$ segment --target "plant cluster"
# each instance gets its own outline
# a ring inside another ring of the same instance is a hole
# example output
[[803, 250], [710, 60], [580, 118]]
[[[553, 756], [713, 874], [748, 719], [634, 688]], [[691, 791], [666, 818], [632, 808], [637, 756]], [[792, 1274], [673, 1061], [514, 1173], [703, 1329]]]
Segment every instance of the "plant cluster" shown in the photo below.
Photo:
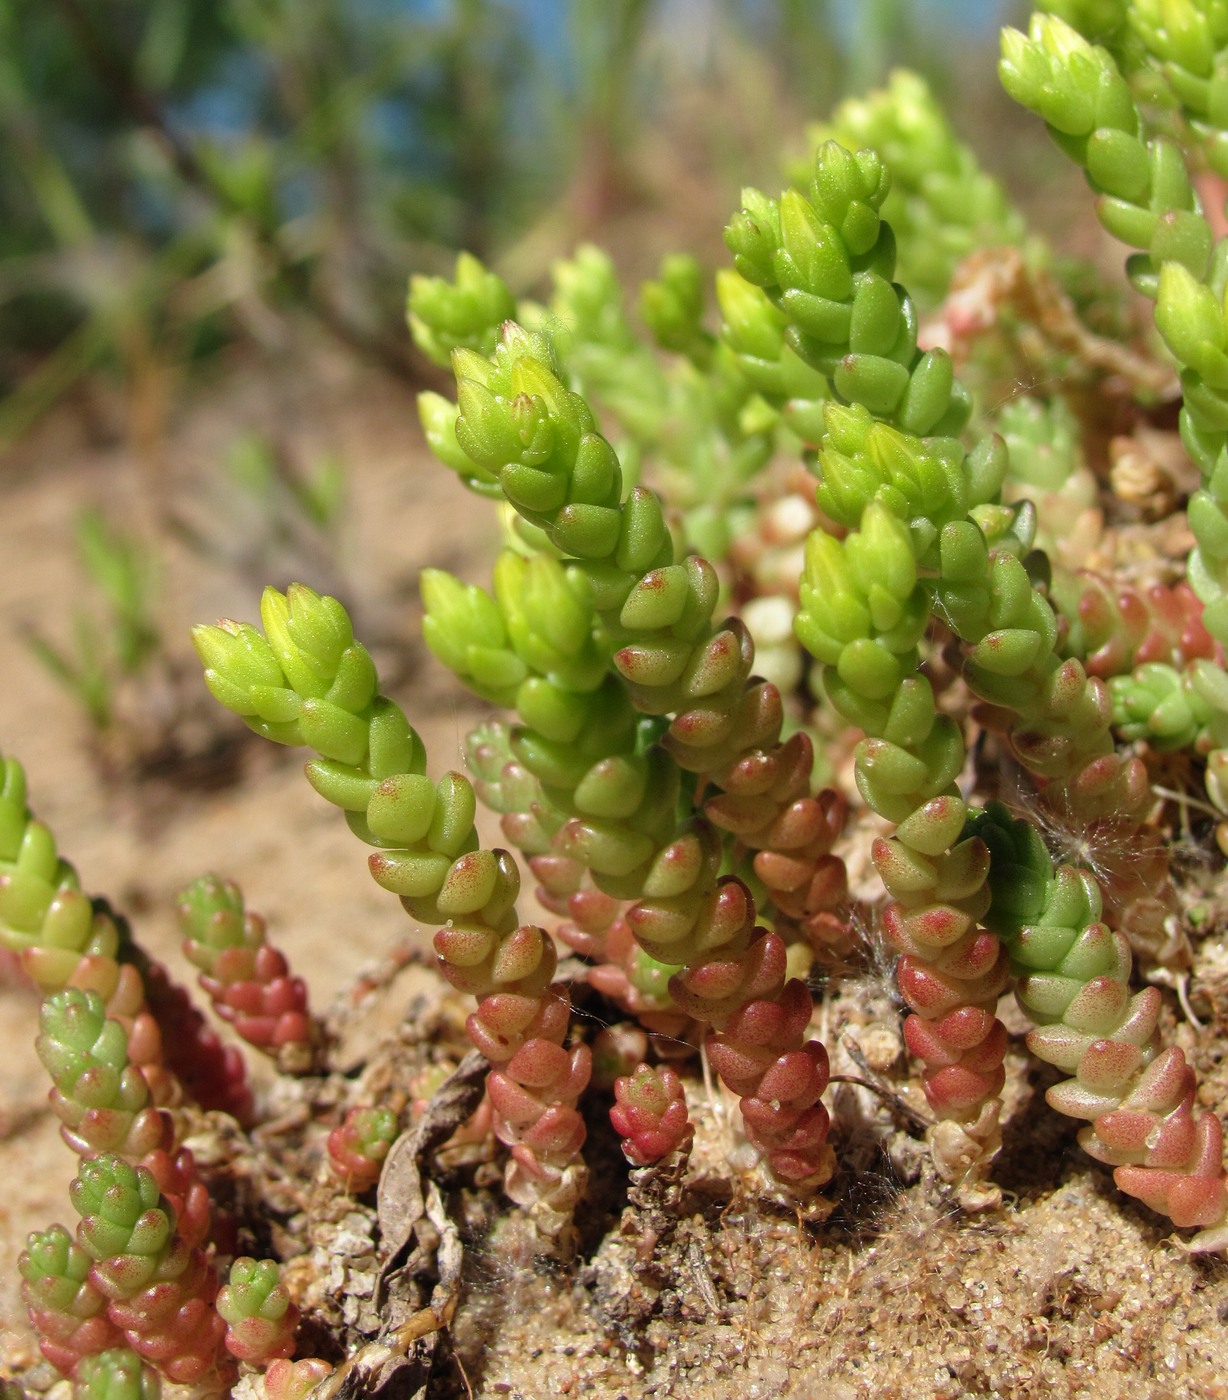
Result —
[[[242, 1058], [218, 1039], [179, 988], [133, 944], [125, 923], [80, 890], [75, 872], [58, 854], [53, 836], [28, 809], [21, 766], [7, 761], [0, 796], [0, 914], [4, 943], [44, 994], [36, 1049], [54, 1084], [50, 1099], [65, 1141], [82, 1159], [70, 1195], [80, 1220], [74, 1237], [60, 1224], [32, 1235], [20, 1261], [25, 1296], [44, 1356], [90, 1397], [123, 1386], [156, 1395], [161, 1378], [218, 1388], [232, 1377], [234, 1357], [254, 1364], [289, 1354], [298, 1315], [272, 1261], [236, 1257], [184, 1136], [186, 1101], [248, 1123], [254, 1106]], [[273, 1053], [311, 1045], [300, 982], [267, 976], [267, 962], [281, 959], [264, 941], [259, 919], [244, 915], [237, 890], [205, 879], [184, 893], [185, 952], [211, 969], [203, 980], [246, 1039]], [[242, 955], [226, 972], [227, 953], [238, 949]], [[231, 1255], [228, 1283], [218, 1267]]]
[[[1032, 1025], [1026, 1048], [1060, 1075], [1045, 1096], [1124, 1191], [1170, 1219], [1195, 1252], [1228, 1248], [1228, 1191], [1220, 1123], [1171, 1033], [1158, 981], [1180, 982], [1191, 957], [1183, 889], [1165, 843], [1175, 806], [1212, 816], [1197, 838], [1228, 850], [1228, 320], [1228, 246], [1203, 213], [1228, 173], [1228, 10], [1217, 0], [1057, 0], [1003, 40], [1002, 82], [1087, 172], [1103, 226], [1134, 249], [1127, 263], [1176, 373], [1140, 328], [1114, 346], [1090, 268], [1061, 266], [951, 130], [921, 80], [902, 74], [871, 100], [843, 106], [819, 133], [812, 163], [778, 199], [750, 188], [725, 232], [733, 265], [716, 274], [714, 315], [696, 262], [673, 256], [641, 291], [637, 329], [607, 255], [588, 247], [558, 267], [546, 302], [519, 300], [496, 274], [462, 253], [453, 279], [413, 278], [408, 317], [419, 348], [455, 374], [455, 399], [424, 392], [420, 415], [431, 450], [471, 491], [501, 505], [509, 528], [488, 590], [430, 568], [422, 574], [426, 644], [466, 687], [501, 713], [468, 736], [467, 771], [430, 777], [423, 744], [336, 600], [300, 584], [263, 594], [259, 626], [227, 620], [193, 634], [210, 692], [263, 737], [309, 750], [307, 781], [368, 847], [371, 876], [433, 933], [438, 971], [473, 1004], [465, 1032], [486, 1065], [484, 1102], [430, 1127], [455, 1075], [412, 1116], [381, 1102], [352, 1105], [321, 1145], [319, 1162], [356, 1194], [392, 1177], [402, 1142], [501, 1143], [505, 1186], [539, 1252], [566, 1255], [586, 1181], [584, 1095], [612, 1087], [610, 1117], [645, 1203], [682, 1179], [694, 1137], [685, 1085], [697, 1050], [737, 1103], [760, 1197], [817, 1215], [838, 1166], [814, 996], [887, 947], [926, 1101], [934, 1172], [966, 1209], [994, 1208], [1008, 1033], [998, 1011], [1009, 990]], [[158, 1032], [177, 996], [102, 902], [88, 899], [27, 807], [21, 769], [10, 763], [0, 816], [0, 926], [46, 997], [39, 1045], [66, 1140], [83, 1159], [72, 1197], [82, 1223], [33, 1236], [21, 1269], [46, 1356], [86, 1393], [227, 1375], [228, 1356], [267, 1368], [267, 1393], [302, 1393], [323, 1363], [288, 1363], [296, 1312], [273, 1260], [234, 1259], [224, 1285], [216, 1265], [228, 1252], [177, 1124], [181, 1097], [248, 1120], [254, 1109], [236, 1060], [190, 1017], [172, 1047]], [[219, 1014], [287, 1071], [319, 1072], [329, 1052], [302, 990], [233, 885], [209, 877], [181, 897], [185, 948]], [[1200, 476], [1184, 503], [1193, 553], [1174, 560], [1147, 533], [1184, 493], [1165, 465], [1185, 452]], [[1062, 371], [1042, 389], [989, 409], [993, 391], [1038, 344]], [[572, 1012], [581, 997], [619, 1018], [596, 1036]], [[480, 839], [478, 802], [497, 814], [507, 850]], [[521, 867], [536, 880], [536, 914], [522, 914]], [[1109, 447], [1091, 405], [1108, 402], [1116, 430]], [[916, 276], [923, 310], [896, 278]]]

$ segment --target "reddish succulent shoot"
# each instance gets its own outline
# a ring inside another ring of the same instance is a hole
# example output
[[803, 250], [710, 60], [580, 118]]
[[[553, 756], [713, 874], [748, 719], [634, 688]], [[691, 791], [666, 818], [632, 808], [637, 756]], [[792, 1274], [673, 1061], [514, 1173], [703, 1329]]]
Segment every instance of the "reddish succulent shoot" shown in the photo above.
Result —
[[622, 1146], [624, 1154], [632, 1165], [642, 1167], [651, 1165], [687, 1144], [693, 1135], [682, 1084], [677, 1074], [668, 1067], [655, 1068], [641, 1063], [631, 1075], [617, 1078], [614, 1088], [616, 1102], [610, 1111], [611, 1122], [623, 1140]]
[[217, 1311], [227, 1324], [225, 1343], [227, 1350], [240, 1361], [260, 1366], [270, 1360], [288, 1358], [294, 1347], [294, 1335], [300, 1315], [279, 1275], [278, 1265], [273, 1261], [239, 1258], [231, 1266], [228, 1282], [220, 1290], [217, 1299]]
[[303, 1400], [318, 1385], [332, 1373], [333, 1368], [329, 1363], [317, 1358], [306, 1358], [296, 1361], [280, 1359], [271, 1362], [264, 1374], [264, 1391], [266, 1400]]
[[348, 1111], [343, 1122], [330, 1132], [327, 1144], [331, 1167], [350, 1192], [361, 1194], [376, 1184], [389, 1149], [399, 1132], [397, 1116], [386, 1108], [358, 1107]]
[[570, 1016], [570, 1003], [546, 999], [531, 1023], [523, 1029], [515, 1023], [520, 1019], [512, 998], [492, 1012], [491, 997], [483, 1005], [487, 1034], [502, 1027], [509, 1040], [519, 1032], [525, 1037], [516, 1053], [491, 1069], [486, 1088], [496, 1114], [497, 1130], [512, 1150], [512, 1157], [528, 1180], [546, 1179], [577, 1156], [586, 1136], [583, 1120], [573, 1106], [588, 1083], [592, 1069], [588, 1047], [581, 1045], [569, 1051], [562, 1043]]
[[207, 1186], [200, 1178], [192, 1152], [184, 1147], [173, 1155], [159, 1148], [143, 1157], [140, 1164], [152, 1174], [160, 1191], [174, 1211], [177, 1232], [189, 1247], [203, 1246], [209, 1236], [212, 1223], [212, 1203]]
[[249, 958], [219, 956], [215, 966], [218, 976], [201, 978], [202, 985], [211, 995], [219, 1015], [233, 1024], [237, 1033], [251, 1044], [272, 1053], [288, 1045], [310, 1045], [311, 1024], [306, 1012], [306, 990], [301, 978], [289, 977], [287, 961], [280, 952], [265, 944]]
[[44, 1357], [64, 1375], [72, 1374], [81, 1359], [121, 1344], [123, 1336], [107, 1314], [107, 1300], [90, 1279], [92, 1260], [61, 1225], [54, 1225], [44, 1232], [31, 1234], [17, 1264], [23, 1279], [22, 1293]]
[[[712, 1028], [705, 1044], [711, 1065], [740, 1100], [747, 1139], [761, 1155], [767, 1170], [791, 1195], [808, 1194], [831, 1179], [835, 1158], [826, 1141], [830, 1119], [820, 1100], [828, 1080], [828, 1055], [820, 1042], [806, 1039], [814, 1006], [804, 982], [787, 978], [787, 950], [781, 937], [756, 925], [754, 900], [746, 886], [735, 877], [725, 877], [703, 902], [704, 947], [687, 954], [693, 961], [669, 981], [672, 1001], [683, 1011]], [[653, 956], [678, 956], [679, 942], [669, 937], [677, 918], [669, 900], [639, 902], [628, 914], [641, 946]], [[719, 847], [698, 845], [694, 858], [712, 865], [719, 861]], [[675, 843], [685, 857], [684, 842]]]
[[80, 1218], [76, 1243], [93, 1261], [88, 1281], [107, 1301], [107, 1314], [134, 1351], [169, 1379], [187, 1385], [220, 1376], [219, 1365], [225, 1326], [213, 1307], [218, 1278], [202, 1250], [190, 1246], [175, 1231], [174, 1209], [161, 1194], [154, 1176], [143, 1167], [133, 1167], [114, 1155], [106, 1154], [83, 1161], [69, 1191]]
[[1089, 653], [1085, 665], [1089, 674], [1104, 677], [1126, 673], [1139, 664], [1159, 662], [1179, 667], [1200, 657], [1222, 661], [1222, 651], [1202, 622], [1202, 603], [1186, 580], [1170, 585], [1155, 583], [1141, 590], [1128, 586], [1115, 587], [1112, 581], [1087, 572], [1079, 576], [1083, 589], [1074, 607], [1085, 634], [1084, 643]]
[[114, 1151], [133, 1160], [171, 1143], [170, 1117], [152, 1104], [148, 1084], [140, 1069], [130, 1062], [128, 1033], [120, 1022], [108, 1016], [106, 1004], [98, 993], [68, 986], [45, 997], [40, 1014], [41, 1033], [36, 1043], [37, 1053], [55, 1082], [50, 1098], [53, 1110], [61, 1120], [64, 1139], [79, 1155]]
[[252, 1092], [243, 1055], [236, 1046], [224, 1044], [181, 985], [172, 981], [161, 964], [153, 963], [145, 970], [146, 992], [153, 1017], [164, 1030], [163, 1041], [166, 1065], [181, 1082], [188, 1096], [202, 1109], [227, 1113], [245, 1126], [252, 1122], [254, 1108]]
[[291, 976], [285, 956], [266, 942], [264, 921], [259, 915], [246, 911], [239, 887], [212, 875], [202, 877], [180, 895], [179, 912], [185, 955], [200, 971], [200, 983], [211, 999], [219, 1016], [231, 1023], [241, 1038], [269, 1054], [289, 1060], [287, 1068], [309, 1067], [317, 1031], [308, 1010], [307, 987], [301, 978]]

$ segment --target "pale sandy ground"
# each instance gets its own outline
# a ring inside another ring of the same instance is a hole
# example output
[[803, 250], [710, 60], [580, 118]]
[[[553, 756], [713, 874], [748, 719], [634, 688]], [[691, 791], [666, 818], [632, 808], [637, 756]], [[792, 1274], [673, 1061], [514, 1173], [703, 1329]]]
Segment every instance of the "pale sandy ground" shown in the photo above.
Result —
[[[595, 1218], [575, 1270], [557, 1278], [513, 1271], [490, 1250], [475, 1249], [456, 1338], [473, 1394], [483, 1397], [885, 1397], [1208, 1397], [1228, 1395], [1228, 1266], [1182, 1255], [1160, 1220], [1118, 1196], [1107, 1173], [1080, 1157], [1071, 1127], [1048, 1114], [1021, 1051], [1011, 1051], [1016, 1084], [998, 1178], [1009, 1194], [1004, 1210], [970, 1219], [955, 1212], [920, 1166], [917, 1145], [849, 1090], [835, 1103], [843, 1154], [832, 1223], [816, 1230], [741, 1198], [725, 1156], [733, 1144], [728, 1103], [709, 1104], [699, 1081], [689, 1086], [700, 1128], [692, 1195], [655, 1278], [636, 1278], [615, 1215]], [[81, 873], [83, 886], [136, 911], [140, 938], [187, 977], [176, 950], [169, 899], [186, 880], [209, 868], [238, 879], [324, 1004], [361, 965], [412, 933], [398, 908], [367, 879], [362, 851], [303, 782], [294, 756], [255, 751], [242, 784], [210, 794], [106, 791], [84, 758], [75, 711], [17, 640], [20, 626], [39, 620], [52, 632], [65, 622], [76, 581], [68, 535], [73, 513], [88, 500], [145, 520], [148, 475], [124, 444], [90, 444], [75, 413], [65, 408], [0, 465], [0, 749], [28, 765], [33, 802]], [[242, 427], [280, 425], [297, 444], [335, 446], [350, 464], [351, 503], [340, 560], [357, 596], [383, 600], [366, 610], [383, 643], [381, 658], [405, 663], [397, 695], [427, 738], [435, 771], [460, 764], [459, 739], [481, 710], [462, 700], [417, 640], [416, 569], [428, 561], [477, 575], [497, 536], [490, 512], [424, 459], [409, 393], [325, 356], [313, 368], [273, 373], [242, 359], [181, 406], [166, 445], [167, 485], [199, 499], [227, 444]], [[0, 987], [6, 1041], [0, 1072], [0, 1355], [16, 1366], [34, 1358], [17, 1291], [14, 1262], [28, 1229], [72, 1217], [64, 1194], [74, 1166], [45, 1107], [45, 1078], [32, 1049], [37, 1007], [30, 993]], [[225, 613], [255, 617], [252, 589], [175, 547], [168, 552], [166, 613], [175, 629]], [[1206, 1102], [1223, 1100], [1224, 1025], [1182, 1033], [1203, 1074]], [[880, 987], [869, 984], [828, 1010], [828, 1031], [890, 1013]], [[1225, 962], [1214, 933], [1195, 972], [1194, 996]], [[621, 1180], [608, 1140], [593, 1148], [617, 1207]], [[434, 1389], [441, 1396], [465, 1393], [451, 1368]], [[892, 1190], [887, 1171], [916, 1184]]]

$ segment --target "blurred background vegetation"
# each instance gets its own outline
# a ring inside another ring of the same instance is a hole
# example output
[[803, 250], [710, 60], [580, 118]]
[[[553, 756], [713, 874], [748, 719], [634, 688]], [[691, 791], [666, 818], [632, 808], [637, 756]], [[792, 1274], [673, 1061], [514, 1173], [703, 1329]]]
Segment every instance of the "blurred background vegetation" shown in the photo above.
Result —
[[992, 89], [995, 29], [1015, 8], [992, 0], [0, 0], [0, 444], [14, 440], [89, 373], [143, 381], [155, 432], [167, 388], [238, 336], [276, 348], [291, 343], [287, 324], [305, 315], [356, 351], [411, 379], [419, 373], [403, 329], [404, 286], [411, 271], [441, 271], [460, 246], [479, 253], [522, 290], [581, 238], [616, 244], [629, 218], [660, 216], [676, 230], [689, 222], [714, 256], [721, 222], [739, 184], [753, 178], [775, 185], [782, 151], [842, 96], [869, 88], [900, 60], [922, 71], [954, 105], [957, 126], [975, 125]]

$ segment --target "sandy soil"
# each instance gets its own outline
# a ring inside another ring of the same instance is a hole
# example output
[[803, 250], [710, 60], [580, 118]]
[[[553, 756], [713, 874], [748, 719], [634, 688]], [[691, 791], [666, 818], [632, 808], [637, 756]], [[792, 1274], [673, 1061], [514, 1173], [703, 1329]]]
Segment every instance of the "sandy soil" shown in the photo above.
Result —
[[[455, 1361], [442, 1362], [429, 1394], [492, 1397], [893, 1397], [1208, 1397], [1228, 1395], [1228, 1266], [1181, 1253], [1161, 1220], [1116, 1194], [1108, 1173], [1080, 1156], [1072, 1127], [1044, 1107], [1045, 1079], [1015, 1043], [1008, 1062], [1013, 1089], [997, 1179], [1007, 1193], [1004, 1209], [970, 1218], [959, 1213], [930, 1176], [920, 1146], [878, 1100], [845, 1086], [833, 1099], [841, 1171], [832, 1186], [833, 1216], [817, 1227], [757, 1202], [738, 1171], [731, 1102], [688, 1083], [699, 1139], [676, 1230], [652, 1245], [631, 1215], [619, 1230], [628, 1181], [598, 1102], [590, 1119], [594, 1189], [576, 1262], [564, 1271], [516, 1267], [490, 1217], [493, 1192], [459, 1192], [468, 1249], [465, 1293], [454, 1329]], [[0, 748], [27, 764], [34, 808], [51, 825], [89, 892], [105, 892], [134, 915], [141, 940], [187, 979], [176, 946], [170, 900], [182, 883], [209, 868], [238, 879], [323, 1006], [367, 963], [403, 942], [424, 949], [426, 938], [366, 876], [362, 851], [302, 781], [297, 756], [254, 745], [243, 750], [240, 783], [208, 792], [177, 776], [133, 786], [103, 783], [84, 751], [80, 717], [19, 641], [25, 625], [62, 634], [79, 584], [69, 540], [73, 514], [87, 501], [147, 527], [168, 498], [204, 527], [222, 480], [218, 465], [236, 433], [253, 427], [282, 434], [293, 451], [335, 447], [349, 464], [350, 503], [334, 568], [403, 704], [425, 736], [435, 772], [461, 763], [459, 741], [481, 712], [446, 679], [418, 641], [415, 573], [427, 561], [479, 578], [497, 535], [491, 513], [424, 457], [409, 392], [326, 354], [280, 369], [239, 356], [177, 411], [159, 468], [133, 453], [122, 434], [105, 441], [68, 405], [0, 465]], [[28, 1230], [71, 1215], [64, 1192], [74, 1167], [45, 1104], [45, 1078], [32, 1050], [37, 1003], [13, 982], [0, 988], [6, 1050], [0, 1064], [0, 1358], [19, 1370], [37, 1359], [19, 1301], [14, 1261]], [[190, 670], [185, 625], [225, 614], [255, 617], [255, 582], [172, 541], [164, 543], [166, 633]], [[1227, 1083], [1222, 929], [1201, 946], [1191, 993], [1208, 1026], [1177, 1029], [1202, 1074], [1204, 1102], [1222, 1103]], [[373, 1006], [368, 1041], [381, 1028], [422, 1049], [422, 993], [435, 985], [412, 965]], [[894, 1015], [882, 978], [866, 978], [820, 1014], [829, 1045]], [[54, 1377], [36, 1364], [26, 1384], [44, 1390]], [[900, 1094], [916, 1099], [903, 1065], [893, 1071]], [[837, 1047], [837, 1069], [854, 1068]]]

